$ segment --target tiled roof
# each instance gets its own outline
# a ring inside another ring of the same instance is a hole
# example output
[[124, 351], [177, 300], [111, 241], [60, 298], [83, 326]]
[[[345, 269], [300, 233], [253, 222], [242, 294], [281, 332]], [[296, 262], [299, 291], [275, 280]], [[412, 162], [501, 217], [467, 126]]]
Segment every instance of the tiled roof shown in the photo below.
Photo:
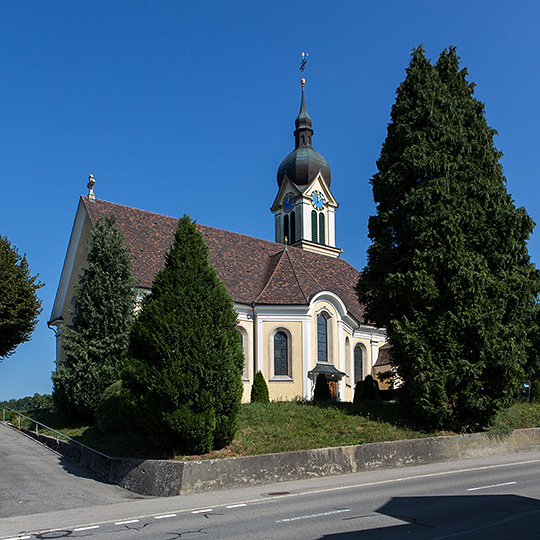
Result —
[[[307, 305], [313, 295], [323, 291], [329, 291], [338, 295], [345, 304], [348, 311], [358, 322], [362, 321], [363, 307], [358, 303], [354, 288], [361, 274], [344, 260], [305, 251], [300, 249], [256, 238], [203, 225], [196, 225], [204, 235], [209, 246], [210, 260], [235, 302], [244, 304]], [[150, 288], [154, 277], [164, 264], [164, 255], [168, 252], [173, 241], [178, 219], [97, 199], [92, 201], [86, 197], [80, 197], [92, 224], [102, 215], [112, 213], [116, 216], [119, 228], [132, 251], [136, 277], [141, 287]]]

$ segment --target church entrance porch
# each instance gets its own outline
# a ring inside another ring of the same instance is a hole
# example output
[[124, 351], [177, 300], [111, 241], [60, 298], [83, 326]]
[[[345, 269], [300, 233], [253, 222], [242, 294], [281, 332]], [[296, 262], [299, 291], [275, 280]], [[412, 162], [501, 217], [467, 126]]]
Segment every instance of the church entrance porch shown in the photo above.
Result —
[[338, 383], [346, 374], [338, 370], [334, 365], [329, 363], [320, 362], [316, 364], [315, 368], [308, 372], [308, 376], [313, 383], [312, 387], [314, 392], [315, 382], [319, 373], [323, 373], [325, 376], [329, 386], [331, 398], [334, 401], [339, 401], [340, 397], [338, 389]]

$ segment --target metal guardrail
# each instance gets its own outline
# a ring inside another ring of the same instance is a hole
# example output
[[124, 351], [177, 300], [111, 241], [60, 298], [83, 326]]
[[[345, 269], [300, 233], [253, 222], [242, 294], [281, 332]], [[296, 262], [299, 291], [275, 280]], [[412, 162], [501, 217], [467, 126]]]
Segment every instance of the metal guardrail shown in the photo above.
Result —
[[35, 430], [36, 436], [39, 436], [39, 426], [55, 434], [57, 443], [59, 443], [60, 436], [71, 443], [78, 445], [81, 448], [99, 455], [108, 459], [113, 459], [112, 457], [96, 450], [50, 427], [15, 410], [8, 407], [3, 407], [2, 421], [6, 423], [6, 410], [10, 411], [18, 417], [18, 426], [12, 426], [21, 431], [21, 418], [28, 420], [35, 425]]

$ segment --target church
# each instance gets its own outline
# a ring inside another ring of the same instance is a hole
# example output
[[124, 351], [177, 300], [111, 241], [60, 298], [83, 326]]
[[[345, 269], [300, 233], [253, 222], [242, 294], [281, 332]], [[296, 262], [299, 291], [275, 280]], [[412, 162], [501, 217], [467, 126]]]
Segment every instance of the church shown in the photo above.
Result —
[[[305, 80], [303, 77], [300, 110], [295, 122], [295, 149], [280, 163], [277, 174], [277, 194], [270, 209], [275, 217], [275, 242], [268, 241], [203, 225], [197, 225], [209, 246], [210, 260], [234, 301], [245, 356], [243, 401], [249, 401], [254, 374], [260, 370], [266, 380], [271, 400], [312, 399], [316, 377], [321, 372], [327, 377], [333, 400], [353, 401], [355, 382], [390, 369], [385, 330], [366, 323], [354, 289], [361, 273], [341, 258], [342, 251], [336, 246], [335, 215], [338, 204], [331, 192], [331, 174], [328, 161], [312, 147], [313, 131], [305, 100]], [[94, 193], [95, 180], [90, 174], [87, 195], [80, 198], [49, 323], [56, 330], [56, 362], [63, 360], [62, 325], [69, 322], [76, 302], [74, 286], [78, 281], [78, 272], [85, 264], [93, 227], [100, 216], [113, 213], [132, 255], [139, 297], [150, 291], [154, 276], [161, 269], [174, 238], [177, 222], [176, 218], [97, 199]]]

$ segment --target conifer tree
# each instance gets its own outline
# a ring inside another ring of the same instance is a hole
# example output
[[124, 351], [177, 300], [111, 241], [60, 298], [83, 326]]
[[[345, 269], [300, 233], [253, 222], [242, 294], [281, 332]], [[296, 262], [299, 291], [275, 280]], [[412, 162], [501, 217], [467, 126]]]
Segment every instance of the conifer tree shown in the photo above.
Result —
[[325, 375], [323, 373], [319, 373], [317, 376], [314, 390], [314, 394], [313, 401], [318, 402], [329, 401], [331, 398], [331, 394], [329, 385]]
[[244, 359], [234, 306], [229, 294], [209, 260], [208, 248], [203, 236], [189, 216], [183, 216], [179, 221], [173, 245], [167, 255], [164, 269], [157, 274], [153, 282], [151, 295], [146, 299], [131, 333], [128, 354], [123, 366], [122, 377], [126, 404], [132, 412], [134, 420], [151, 441], [182, 448], [185, 452], [197, 454], [223, 447], [231, 442], [235, 432], [243, 389], [241, 378], [244, 364]]
[[250, 398], [251, 402], [270, 403], [268, 387], [261, 371], [257, 371], [254, 376], [253, 383], [251, 390]]
[[21, 257], [16, 247], [12, 246], [7, 237], [0, 236], [0, 361], [14, 353], [18, 345], [24, 342], [29, 341], [38, 321], [38, 316], [41, 311], [41, 301], [37, 296], [36, 291], [44, 285], [37, 280], [37, 276], [32, 277], [25, 255]]
[[75, 289], [77, 300], [71, 323], [62, 328], [63, 347], [65, 352], [65, 361], [59, 362], [53, 375], [53, 396], [56, 407], [70, 417], [82, 420], [92, 420], [104, 390], [118, 378], [118, 363], [127, 348], [129, 332], [134, 316], [136, 293], [130, 253], [118, 228], [115, 216], [111, 214], [98, 219], [92, 233], [92, 243], [87, 255], [87, 268], [83, 269]]
[[471, 430], [487, 425], [499, 409], [509, 405], [518, 394], [538, 355], [538, 295], [540, 288], [539, 274], [530, 261], [526, 244], [534, 224], [523, 208], [516, 208], [508, 192], [500, 163], [501, 153], [494, 147], [493, 138], [496, 132], [487, 125], [483, 105], [473, 97], [474, 85], [468, 82], [466, 69], [460, 69], [455, 47], [442, 52], [435, 66], [426, 57], [420, 46], [413, 53], [404, 82], [399, 86], [386, 138], [377, 165], [378, 171], [371, 180], [377, 212], [369, 221], [370, 246], [367, 265], [357, 287], [359, 300], [367, 305], [366, 318], [376, 324], [386, 327], [392, 348], [392, 358], [402, 382], [400, 398], [417, 422], [431, 428], [450, 427], [454, 429]]

